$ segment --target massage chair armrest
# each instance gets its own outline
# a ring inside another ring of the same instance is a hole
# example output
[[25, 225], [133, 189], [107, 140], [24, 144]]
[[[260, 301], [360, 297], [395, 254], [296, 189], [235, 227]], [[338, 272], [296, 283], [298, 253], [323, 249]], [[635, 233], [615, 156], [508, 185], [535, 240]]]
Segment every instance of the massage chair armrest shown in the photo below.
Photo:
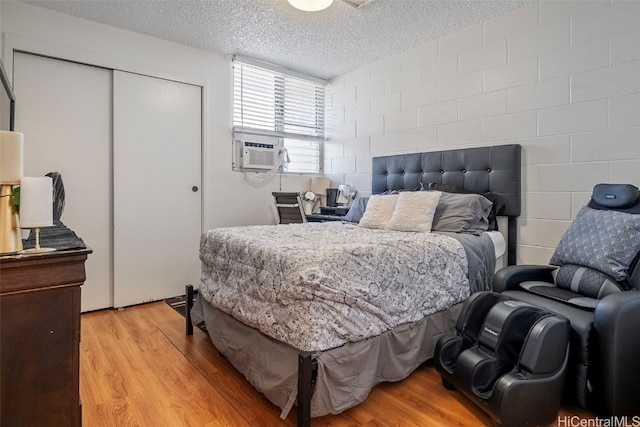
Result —
[[595, 309], [593, 325], [597, 342], [598, 355], [596, 368], [601, 374], [595, 377], [600, 384], [593, 384], [594, 389], [599, 387], [603, 398], [601, 412], [611, 415], [623, 415], [636, 414], [640, 404], [640, 396], [638, 385], [640, 381], [640, 370], [638, 366], [638, 349], [640, 347], [640, 291], [633, 290], [608, 295], [599, 302]]
[[531, 265], [516, 265], [504, 267], [494, 274], [492, 288], [494, 292], [501, 292], [509, 290], [517, 289], [519, 284], [526, 281], [534, 281], [553, 282], [553, 280], [551, 272], [558, 268], [553, 266]]

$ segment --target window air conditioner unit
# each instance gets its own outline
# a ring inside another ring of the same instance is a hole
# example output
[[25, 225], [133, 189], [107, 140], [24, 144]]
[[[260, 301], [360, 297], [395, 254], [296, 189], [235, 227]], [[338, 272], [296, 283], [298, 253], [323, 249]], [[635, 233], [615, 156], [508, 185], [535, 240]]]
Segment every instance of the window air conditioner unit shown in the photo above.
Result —
[[276, 149], [274, 144], [269, 144], [243, 141], [242, 162], [242, 168], [249, 169], [260, 169], [267, 170], [274, 169], [275, 167], [277, 156]]

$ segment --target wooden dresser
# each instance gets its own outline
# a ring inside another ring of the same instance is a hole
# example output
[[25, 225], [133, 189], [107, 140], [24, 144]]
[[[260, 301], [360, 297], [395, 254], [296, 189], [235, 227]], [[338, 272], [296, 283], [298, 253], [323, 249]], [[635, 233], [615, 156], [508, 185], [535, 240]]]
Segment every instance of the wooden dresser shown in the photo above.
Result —
[[1, 396], [0, 425], [16, 427], [23, 426], [81, 426], [81, 408], [79, 392], [80, 291], [80, 287], [85, 279], [85, 261], [91, 249], [83, 249], [34, 254], [0, 256], [0, 392]]

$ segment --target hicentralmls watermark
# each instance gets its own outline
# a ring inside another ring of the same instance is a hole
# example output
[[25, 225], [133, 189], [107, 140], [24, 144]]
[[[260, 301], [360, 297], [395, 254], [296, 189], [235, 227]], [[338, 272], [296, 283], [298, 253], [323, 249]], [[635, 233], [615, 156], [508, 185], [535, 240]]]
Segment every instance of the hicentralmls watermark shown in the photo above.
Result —
[[606, 418], [582, 418], [578, 416], [558, 416], [557, 423], [557, 427], [640, 427], [640, 416], [618, 416]]

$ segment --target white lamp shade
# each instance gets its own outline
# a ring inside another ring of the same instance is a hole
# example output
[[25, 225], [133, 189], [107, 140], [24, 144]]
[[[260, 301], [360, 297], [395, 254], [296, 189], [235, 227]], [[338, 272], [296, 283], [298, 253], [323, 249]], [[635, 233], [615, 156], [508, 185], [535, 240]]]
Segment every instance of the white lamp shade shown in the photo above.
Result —
[[319, 11], [328, 8], [332, 4], [334, 0], [288, 0], [289, 3], [294, 7], [301, 10], [313, 12], [314, 11]]
[[52, 179], [49, 177], [23, 177], [20, 186], [20, 228], [37, 228], [53, 225], [53, 200]]
[[7, 131], [0, 131], [0, 184], [19, 184], [23, 175], [23, 141], [24, 137], [22, 133]]
[[326, 195], [326, 190], [330, 185], [330, 179], [325, 177], [312, 177], [311, 184], [311, 191], [318, 195]]

